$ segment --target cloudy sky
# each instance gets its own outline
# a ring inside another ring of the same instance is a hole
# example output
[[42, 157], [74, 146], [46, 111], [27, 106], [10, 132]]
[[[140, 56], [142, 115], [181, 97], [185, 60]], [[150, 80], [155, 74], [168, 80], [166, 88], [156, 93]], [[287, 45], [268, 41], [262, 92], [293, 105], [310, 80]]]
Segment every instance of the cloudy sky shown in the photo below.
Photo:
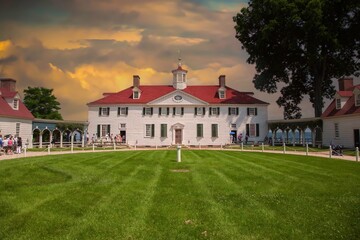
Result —
[[[61, 105], [63, 118], [70, 120], [87, 120], [87, 108], [86, 103], [99, 99], [103, 92], [117, 92], [132, 85], [132, 75], [141, 76], [141, 84], [170, 84], [172, 77], [171, 70], [176, 68], [178, 55], [180, 49], [183, 65], [188, 71], [188, 85], [218, 84], [218, 76], [225, 73], [227, 85], [241, 91], [253, 91], [259, 99], [269, 102], [269, 119], [280, 119], [283, 111], [274, 103], [278, 96], [259, 92], [254, 89], [252, 82], [255, 67], [246, 63], [247, 53], [241, 49], [241, 44], [235, 38], [234, 24], [231, 18], [246, 4], [247, 0], [238, 1], [232, 0], [223, 1], [211, 0], [174, 0], [168, 1], [150, 0], [41, 0], [33, 1], [23, 0], [1, 0], [0, 19], [0, 77], [16, 78], [19, 91], [23, 97], [23, 90], [29, 86], [52, 88]], [[303, 105], [303, 117], [313, 117], [313, 110], [306, 101]]]

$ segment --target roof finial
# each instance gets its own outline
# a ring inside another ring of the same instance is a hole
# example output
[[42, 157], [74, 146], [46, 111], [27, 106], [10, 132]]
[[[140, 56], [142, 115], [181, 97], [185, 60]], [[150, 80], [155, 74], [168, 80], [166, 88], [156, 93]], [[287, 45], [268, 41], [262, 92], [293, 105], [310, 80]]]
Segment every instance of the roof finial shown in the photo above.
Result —
[[180, 66], [181, 68], [182, 63], [181, 62], [182, 58], [181, 60], [181, 52], [182, 51], [178, 50], [178, 61], [179, 59], [178, 66]]

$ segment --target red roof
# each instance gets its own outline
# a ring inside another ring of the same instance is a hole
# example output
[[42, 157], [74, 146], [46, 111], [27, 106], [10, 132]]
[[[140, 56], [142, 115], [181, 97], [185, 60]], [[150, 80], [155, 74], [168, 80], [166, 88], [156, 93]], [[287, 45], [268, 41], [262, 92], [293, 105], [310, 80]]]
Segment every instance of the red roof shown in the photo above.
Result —
[[342, 97], [351, 97], [353, 94], [353, 92], [351, 91], [338, 91], [337, 93]]
[[5, 117], [10, 117], [14, 118], [27, 119], [31, 120], [35, 118], [33, 116], [31, 113], [21, 101], [19, 99], [19, 109], [15, 110], [9, 105], [5, 99], [8, 98], [12, 98], [16, 96], [17, 92], [10, 92], [6, 89], [4, 88], [0, 88], [0, 116]]
[[[339, 95], [343, 97], [345, 96], [349, 98], [341, 109], [336, 109], [336, 100], [334, 99], [324, 112], [323, 111], [322, 117], [326, 118], [327, 117], [341, 116], [353, 114], [360, 114], [360, 106], [355, 106], [355, 97], [353, 93], [353, 91], [338, 91]], [[351, 88], [351, 90], [355, 89], [356, 88], [360, 89], [360, 84]]]
[[[251, 92], [240, 92], [226, 86], [226, 99], [219, 99], [218, 94], [219, 86], [215, 85], [207, 86], [201, 86], [188, 86], [182, 91], [195, 97], [208, 103], [215, 104], [269, 104], [250, 96], [254, 94]], [[154, 86], [155, 85], [147, 86], [145, 85], [138, 88], [141, 90], [141, 95], [140, 99], [133, 99], [132, 96], [133, 92], [131, 87], [117, 93], [112, 94], [104, 97], [98, 100], [88, 103], [88, 105], [130, 104], [145, 104], [150, 102], [172, 92], [177, 91], [174, 87], [170, 85], [166, 85]]]

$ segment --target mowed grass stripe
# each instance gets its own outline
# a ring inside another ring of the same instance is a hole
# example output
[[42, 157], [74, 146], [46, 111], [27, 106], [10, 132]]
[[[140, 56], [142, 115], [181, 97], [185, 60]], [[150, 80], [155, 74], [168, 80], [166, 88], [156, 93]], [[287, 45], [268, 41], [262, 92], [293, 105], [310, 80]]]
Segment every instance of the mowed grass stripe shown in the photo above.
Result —
[[[21, 202], [12, 202], [13, 208], [19, 209], [16, 214], [9, 220], [15, 225], [20, 226], [31, 220], [35, 223], [40, 219], [44, 220], [43, 217], [33, 213], [45, 212], [48, 211], [48, 213], [56, 212], [61, 214], [64, 213], [63, 218], [71, 218], [75, 216], [78, 217], [82, 215], [91, 208], [97, 205], [102, 196], [106, 197], [110, 190], [100, 181], [107, 173], [103, 171], [101, 173], [95, 174], [94, 173], [88, 177], [82, 177], [75, 181], [71, 182], [60, 183], [59, 186], [53, 184], [46, 186], [46, 190], [41, 186], [34, 186], [34, 188], [28, 188], [24, 190], [29, 193], [33, 191], [40, 193], [40, 197], [36, 196], [32, 204], [25, 205], [31, 201], [31, 198], [15, 199]], [[134, 153], [117, 161], [112, 164], [113, 167], [117, 166], [128, 159], [140, 153]], [[42, 234], [41, 229], [36, 229], [35, 235]], [[101, 192], [96, 191], [96, 186], [100, 183]], [[71, 224], [67, 224], [62, 228], [71, 227]], [[57, 224], [56, 229], [61, 229], [60, 224]], [[42, 229], [46, 233], [50, 229]], [[47, 227], [51, 229], [54, 227], [50, 225]], [[18, 232], [17, 227], [12, 230]], [[42, 168], [43, 163], [37, 167]], [[51, 189], [51, 194], [46, 192]], [[47, 219], [50, 224], [52, 219]], [[133, 169], [136, 166], [130, 165]], [[71, 216], [66, 216], [68, 212]], [[45, 193], [43, 196], [40, 191]], [[104, 158], [100, 156], [99, 160]], [[108, 158], [113, 158], [112, 156], [108, 156]]]

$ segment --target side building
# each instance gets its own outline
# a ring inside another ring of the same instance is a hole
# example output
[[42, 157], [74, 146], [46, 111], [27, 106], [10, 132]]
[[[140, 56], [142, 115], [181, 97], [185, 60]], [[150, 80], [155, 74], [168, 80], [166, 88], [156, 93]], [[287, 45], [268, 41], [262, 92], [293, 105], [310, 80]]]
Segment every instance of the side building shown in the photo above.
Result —
[[31, 146], [32, 138], [32, 121], [34, 118], [30, 111], [26, 107], [22, 102], [19, 94], [16, 89], [16, 80], [8, 78], [0, 79], [0, 135], [4, 136], [9, 135], [15, 135], [20, 136], [23, 140], [23, 144], [29, 143]]
[[193, 146], [205, 145], [218, 146], [232, 143], [241, 133], [244, 139], [248, 134], [248, 140], [255, 143], [263, 140], [268, 132], [267, 122], [268, 116], [267, 108], [268, 103], [255, 98], [252, 92], [241, 92], [226, 86], [225, 75], [220, 76], [218, 85], [191, 86], [187, 84], [187, 70], [183, 69], [179, 61], [178, 68], [172, 71], [173, 76], [172, 85], [140, 85], [140, 76], [133, 76], [133, 86], [116, 93], [105, 93], [103, 98], [88, 103], [89, 137], [96, 136], [98, 139], [118, 135], [129, 145], [148, 146], [166, 146], [178, 144]]
[[334, 144], [337, 145], [342, 145], [347, 148], [360, 147], [360, 84], [353, 86], [353, 78], [343, 78], [338, 80], [339, 82], [339, 90], [335, 95], [334, 99], [322, 115], [324, 132], [323, 133], [323, 141], [324, 145]]

